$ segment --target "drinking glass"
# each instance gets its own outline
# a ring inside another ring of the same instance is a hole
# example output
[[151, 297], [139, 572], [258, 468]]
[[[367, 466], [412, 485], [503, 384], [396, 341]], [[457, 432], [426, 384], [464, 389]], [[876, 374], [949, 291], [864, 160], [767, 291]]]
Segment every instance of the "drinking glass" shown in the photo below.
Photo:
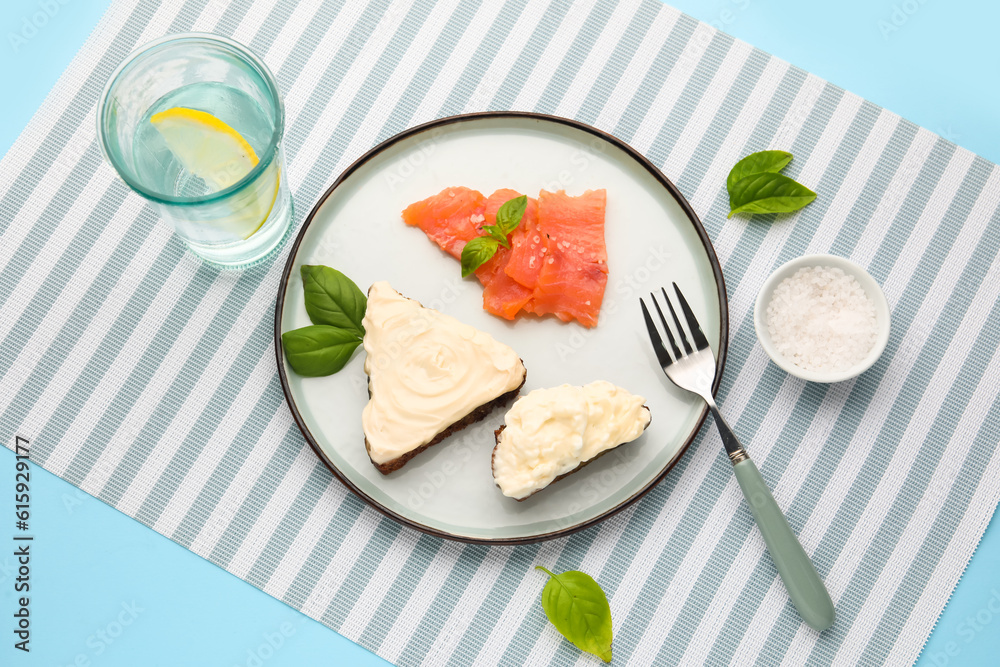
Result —
[[208, 33], [173, 34], [145, 45], [129, 56], [110, 78], [97, 109], [98, 135], [105, 157], [128, 186], [151, 203], [195, 255], [224, 267], [244, 267], [259, 261], [281, 245], [289, 231], [293, 208], [283, 162], [281, 143], [284, 126], [284, 108], [276, 82], [265, 64], [246, 48], [229, 39]]

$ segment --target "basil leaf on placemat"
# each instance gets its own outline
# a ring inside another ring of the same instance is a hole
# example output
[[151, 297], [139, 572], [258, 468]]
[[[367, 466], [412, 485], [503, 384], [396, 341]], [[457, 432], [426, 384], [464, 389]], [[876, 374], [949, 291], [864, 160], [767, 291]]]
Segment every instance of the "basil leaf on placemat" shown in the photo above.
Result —
[[330, 267], [319, 265], [302, 265], [301, 270], [305, 299], [305, 307], [311, 321], [317, 325], [326, 325], [352, 331], [359, 336], [365, 335], [362, 323], [368, 299], [356, 284], [340, 272]]
[[461, 275], [464, 278], [470, 275], [483, 264], [493, 257], [497, 250], [499, 244], [498, 241], [490, 236], [481, 236], [470, 240], [466, 244], [463, 248], [461, 256]]
[[605, 593], [593, 578], [581, 571], [571, 571], [555, 574], [540, 565], [535, 568], [543, 571], [551, 577], [542, 592], [541, 603], [547, 617], [561, 634], [581, 650], [593, 654], [607, 663], [612, 660], [612, 622], [610, 606]]
[[730, 218], [737, 213], [778, 213], [795, 211], [812, 202], [816, 197], [816, 193], [788, 177], [777, 173], [759, 173], [741, 179], [730, 190]]
[[727, 190], [731, 192], [735, 184], [748, 176], [763, 173], [778, 173], [794, 158], [790, 152], [775, 150], [768, 150], [750, 154], [736, 163], [730, 172], [727, 179]]
[[337, 372], [345, 366], [354, 351], [363, 342], [352, 331], [325, 325], [312, 325], [283, 333], [281, 338], [286, 357], [293, 370], [300, 375], [308, 377], [326, 376]]
[[496, 216], [496, 224], [505, 236], [510, 234], [520, 223], [526, 210], [527, 198], [526, 194], [505, 202], [498, 210]]

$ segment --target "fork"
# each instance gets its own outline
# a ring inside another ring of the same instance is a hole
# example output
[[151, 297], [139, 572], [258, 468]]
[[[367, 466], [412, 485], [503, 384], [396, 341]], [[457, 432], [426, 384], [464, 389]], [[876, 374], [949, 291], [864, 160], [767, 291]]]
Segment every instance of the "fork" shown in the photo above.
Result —
[[698, 395], [707, 403], [733, 466], [735, 475], [791, 599], [804, 621], [817, 631], [824, 631], [834, 623], [835, 611], [831, 598], [811, 561], [796, 537], [784, 515], [771, 494], [759, 471], [719, 411], [712, 394], [712, 383], [716, 373], [716, 362], [706, 337], [682, 293], [674, 282], [674, 291], [691, 334], [692, 345], [665, 289], [661, 289], [681, 343], [679, 347], [655, 295], [649, 294], [664, 329], [669, 346], [668, 352], [644, 301], [640, 299], [641, 308], [656, 357], [664, 373], [678, 387]]

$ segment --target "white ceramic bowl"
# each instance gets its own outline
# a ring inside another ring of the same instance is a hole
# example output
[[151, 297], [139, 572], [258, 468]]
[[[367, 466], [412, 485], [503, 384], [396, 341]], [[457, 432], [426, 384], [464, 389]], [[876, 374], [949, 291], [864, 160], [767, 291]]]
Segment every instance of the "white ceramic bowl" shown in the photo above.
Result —
[[[808, 381], [824, 383], [840, 382], [857, 376], [872, 366], [884, 351], [888, 340], [890, 328], [890, 316], [888, 304], [880, 286], [863, 268], [844, 258], [832, 255], [816, 254], [803, 256], [792, 260], [781, 266], [766, 280], [758, 294], [755, 305], [754, 322], [757, 336], [764, 350], [775, 364], [790, 374]], [[790, 277], [799, 269], [817, 266], [837, 268], [854, 277], [874, 302], [878, 332], [875, 344], [865, 359], [847, 370], [838, 372], [811, 371], [798, 366], [781, 354], [772, 341], [768, 329], [766, 311], [775, 289], [783, 280]]]

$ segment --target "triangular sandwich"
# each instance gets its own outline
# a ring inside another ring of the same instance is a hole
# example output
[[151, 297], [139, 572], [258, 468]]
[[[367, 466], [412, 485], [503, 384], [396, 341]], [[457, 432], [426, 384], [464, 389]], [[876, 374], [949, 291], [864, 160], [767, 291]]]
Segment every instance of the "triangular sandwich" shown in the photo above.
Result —
[[525, 381], [526, 370], [517, 353], [488, 334], [401, 295], [386, 282], [377, 282], [370, 287], [364, 323], [365, 370], [368, 376], [370, 398], [362, 413], [366, 449], [375, 467], [384, 475], [397, 470], [415, 455], [453, 433], [483, 418], [495, 407], [515, 397]]

